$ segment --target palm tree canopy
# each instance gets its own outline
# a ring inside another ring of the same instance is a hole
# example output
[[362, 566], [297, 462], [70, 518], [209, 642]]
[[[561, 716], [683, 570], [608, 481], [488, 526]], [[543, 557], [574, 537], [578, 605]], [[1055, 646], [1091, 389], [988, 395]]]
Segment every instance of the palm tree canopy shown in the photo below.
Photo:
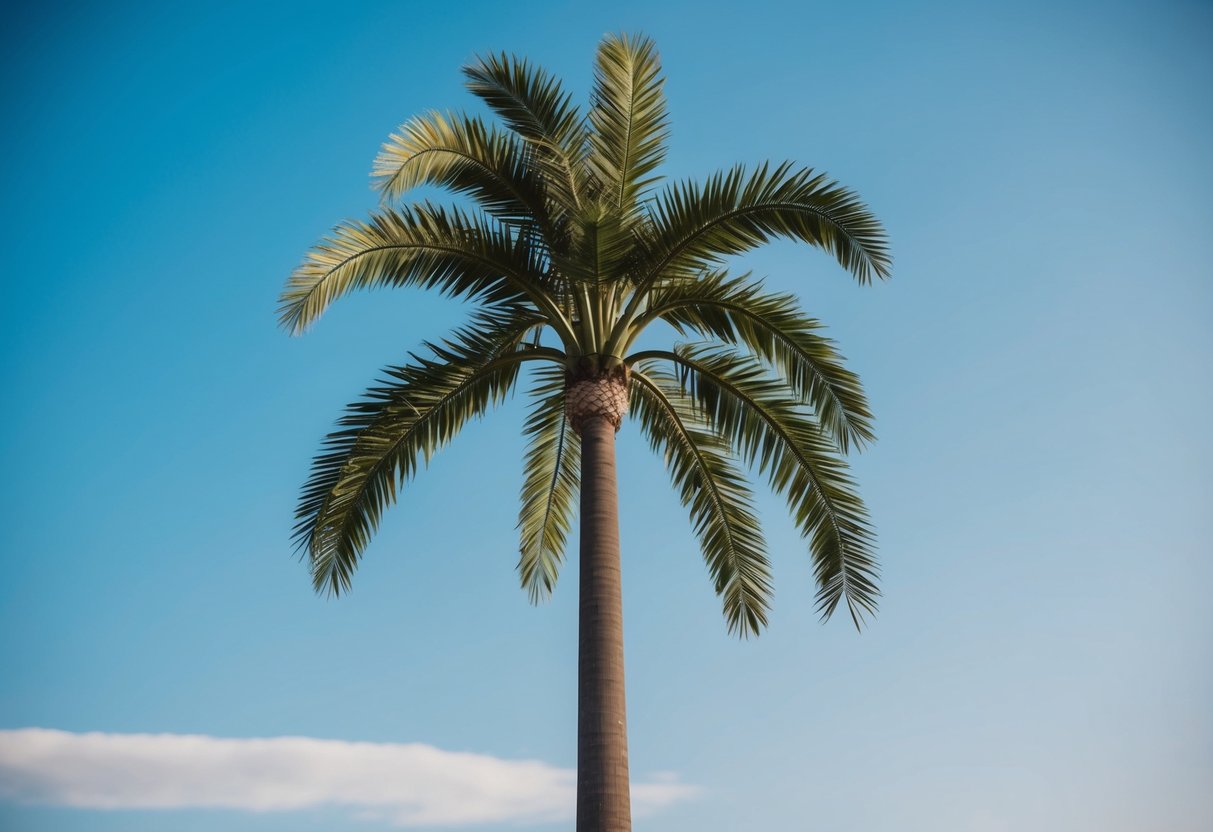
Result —
[[[386, 371], [384, 379], [350, 408], [317, 457], [297, 508], [296, 542], [308, 558], [317, 591], [343, 593], [384, 509], [420, 464], [519, 384], [524, 364], [534, 364], [520, 522], [520, 580], [534, 601], [544, 598], [555, 586], [579, 490], [579, 438], [565, 411], [569, 384], [613, 372], [626, 381], [631, 415], [665, 463], [690, 517], [731, 631], [746, 636], [765, 627], [771, 591], [769, 561], [743, 467], [757, 469], [785, 499], [814, 559], [818, 609], [827, 619], [844, 601], [857, 627], [875, 608], [878, 595], [872, 529], [843, 457], [875, 438], [864, 390], [816, 319], [806, 316], [793, 296], [768, 292], [759, 280], [727, 271], [728, 259], [779, 237], [805, 242], [828, 252], [861, 284], [889, 277], [890, 261], [884, 229], [856, 195], [819, 172], [789, 162], [724, 170], [699, 183], [664, 183], [657, 173], [665, 154], [668, 124], [660, 62], [652, 40], [610, 35], [598, 47], [589, 112], [578, 110], [557, 79], [525, 60], [504, 54], [482, 57], [464, 69], [468, 88], [486, 104], [500, 123], [460, 113], [428, 113], [407, 122], [383, 144], [372, 171], [384, 204], [365, 221], [345, 221], [311, 250], [281, 293], [280, 323], [301, 334], [338, 298], [358, 288], [415, 285], [473, 301], [471, 323]], [[663, 350], [635, 351], [639, 334], [658, 321], [695, 340]], [[462, 197], [460, 205], [401, 204], [402, 196], [426, 184]]]

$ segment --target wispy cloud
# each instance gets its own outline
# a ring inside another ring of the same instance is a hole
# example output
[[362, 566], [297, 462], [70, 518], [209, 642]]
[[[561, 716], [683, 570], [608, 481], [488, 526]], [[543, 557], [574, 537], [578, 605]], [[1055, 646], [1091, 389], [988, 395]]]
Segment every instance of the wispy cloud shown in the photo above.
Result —
[[[353, 742], [297, 737], [253, 739], [222, 738], [203, 735], [76, 733], [38, 728], [0, 731], [0, 798], [22, 802], [94, 809], [218, 808], [266, 812], [338, 806], [348, 808], [356, 817], [382, 819], [400, 826], [562, 821], [573, 817], [576, 772], [537, 761], [504, 759], [482, 754], [446, 751], [429, 745]], [[633, 783], [632, 794], [637, 813], [649, 812], [696, 795], [697, 790], [665, 772], [646, 783]]]

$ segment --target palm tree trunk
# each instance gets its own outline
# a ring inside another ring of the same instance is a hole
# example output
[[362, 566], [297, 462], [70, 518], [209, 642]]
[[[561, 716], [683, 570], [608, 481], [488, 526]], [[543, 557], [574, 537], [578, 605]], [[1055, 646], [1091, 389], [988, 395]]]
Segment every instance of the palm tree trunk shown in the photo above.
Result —
[[619, 531], [615, 463], [615, 426], [606, 417], [596, 416], [581, 424], [582, 460], [580, 530], [580, 583], [577, 798], [576, 832], [630, 832], [631, 824], [624, 673]]

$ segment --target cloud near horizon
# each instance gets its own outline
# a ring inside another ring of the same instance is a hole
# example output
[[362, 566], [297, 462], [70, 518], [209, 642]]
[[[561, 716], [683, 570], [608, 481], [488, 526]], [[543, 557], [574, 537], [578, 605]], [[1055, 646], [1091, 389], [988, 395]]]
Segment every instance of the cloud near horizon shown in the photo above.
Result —
[[[209, 808], [269, 812], [345, 806], [356, 818], [384, 820], [400, 826], [449, 826], [497, 822], [556, 822], [574, 817], [576, 771], [538, 761], [504, 759], [483, 754], [446, 751], [429, 745], [339, 741], [301, 737], [223, 738], [205, 735], [77, 733], [41, 728], [0, 730], [0, 800], [88, 809], [188, 809]], [[700, 791], [671, 774], [660, 774], [647, 783], [632, 783], [632, 799], [639, 815], [694, 797]]]

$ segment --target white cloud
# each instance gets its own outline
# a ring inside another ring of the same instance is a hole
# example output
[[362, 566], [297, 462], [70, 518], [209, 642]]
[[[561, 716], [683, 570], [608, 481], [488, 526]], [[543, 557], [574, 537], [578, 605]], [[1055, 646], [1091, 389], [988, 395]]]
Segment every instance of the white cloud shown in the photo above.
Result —
[[[96, 809], [220, 808], [264, 812], [298, 810], [324, 806], [347, 807], [355, 817], [386, 820], [401, 826], [560, 821], [573, 817], [576, 772], [537, 761], [503, 759], [483, 754], [452, 752], [426, 745], [336, 741], [299, 737], [239, 739], [201, 735], [76, 733], [37, 728], [0, 731], [0, 798], [22, 802]], [[698, 790], [665, 772], [648, 783], [632, 783], [632, 798], [638, 815], [694, 796]]]

